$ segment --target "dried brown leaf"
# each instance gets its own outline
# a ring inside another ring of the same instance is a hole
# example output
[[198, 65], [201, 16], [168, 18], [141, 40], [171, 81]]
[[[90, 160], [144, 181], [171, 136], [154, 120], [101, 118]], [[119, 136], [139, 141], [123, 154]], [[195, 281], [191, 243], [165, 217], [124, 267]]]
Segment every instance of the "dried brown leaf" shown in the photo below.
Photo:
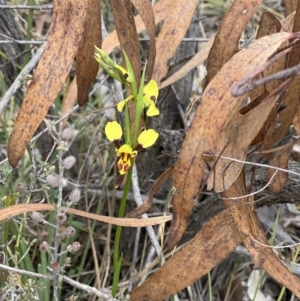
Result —
[[297, 135], [300, 135], [300, 108], [298, 108], [298, 110], [295, 115], [293, 119], [293, 125], [296, 131]]
[[186, 229], [188, 219], [193, 208], [195, 199], [197, 195], [200, 181], [205, 171], [206, 167], [203, 158], [203, 154], [214, 152], [216, 148], [221, 133], [229, 121], [239, 109], [244, 97], [232, 97], [231, 90], [234, 84], [248, 74], [250, 74], [266, 61], [282, 43], [290, 37], [290, 33], [278, 33], [260, 39], [254, 42], [239, 52], [229, 61], [222, 68], [207, 87], [202, 95], [201, 102], [196, 111], [193, 121], [184, 141], [179, 157], [174, 169], [173, 184], [175, 191], [172, 198], [173, 218], [171, 228], [169, 244], [171, 248], [175, 246]]
[[[135, 301], [157, 301], [162, 300], [179, 291], [196, 281], [208, 272], [231, 253], [236, 247], [243, 240], [258, 264], [262, 264], [265, 269], [273, 278], [289, 288], [293, 292], [298, 296], [300, 292], [298, 279], [278, 260], [272, 249], [263, 247], [255, 242], [254, 237], [266, 243], [264, 234], [262, 230], [257, 231], [257, 226], [260, 226], [256, 213], [252, 213], [252, 205], [242, 204], [237, 205], [236, 201], [228, 201], [228, 205], [229, 209], [224, 211], [206, 223], [201, 230], [189, 244], [184, 247], [169, 259], [155, 274], [145, 281], [142, 285], [130, 292], [130, 300]], [[242, 196], [245, 192], [244, 185], [242, 177], [239, 177], [239, 181], [226, 193], [226, 196]], [[250, 225], [243, 223], [244, 215], [237, 215], [238, 213], [244, 214]], [[243, 210], [237, 210], [232, 214], [234, 207], [240, 208], [241, 205]], [[241, 224], [242, 228], [236, 228]], [[260, 235], [254, 235], [259, 231]], [[235, 219], [240, 219], [237, 223]], [[263, 260], [258, 257], [261, 255]], [[274, 267], [271, 266], [274, 261]]]
[[173, 57], [177, 48], [184, 37], [187, 30], [193, 17], [194, 11], [199, 2], [200, 1], [194, 0], [179, 0], [172, 2], [172, 7], [163, 24], [160, 32], [157, 38], [156, 44], [157, 56], [155, 63], [153, 75], [153, 79], [160, 85], [161, 80], [167, 75], [169, 67], [167, 61]]
[[144, 0], [131, 0], [133, 4], [136, 8], [144, 23], [149, 36], [150, 47], [149, 50], [149, 57], [147, 67], [148, 80], [150, 80], [152, 76], [154, 65], [156, 53], [155, 38], [155, 20], [153, 8], [150, 1]]
[[88, 4], [86, 18], [82, 38], [79, 45], [78, 52], [76, 59], [76, 76], [78, 93], [78, 103], [81, 107], [88, 102], [90, 84], [92, 83], [96, 76], [99, 68], [98, 64], [94, 58], [94, 45], [95, 45], [101, 48], [102, 35], [101, 28], [101, 1], [97, 0], [88, 0]]
[[285, 265], [280, 261], [271, 248], [264, 246], [265, 245], [269, 245], [257, 214], [253, 207], [253, 196], [249, 197], [245, 197], [238, 200], [231, 200], [226, 198], [240, 197], [246, 194], [244, 179], [242, 173], [233, 184], [230, 188], [221, 194], [225, 206], [230, 210], [232, 217], [237, 229], [240, 233], [241, 237], [243, 237], [243, 242], [252, 257], [254, 264], [254, 268], [264, 268], [269, 275], [284, 286], [285, 286], [295, 294], [299, 299], [300, 293], [300, 283], [297, 277], [291, 273]]
[[246, 26], [258, 8], [262, 0], [247, 0], [243, 1], [235, 0], [228, 10], [221, 23], [219, 29], [217, 33], [211, 50], [208, 57], [207, 67], [207, 71], [206, 86], [226, 62], [232, 57], [239, 47], [240, 38]]
[[[279, 20], [272, 14], [269, 12], [264, 12], [262, 16], [260, 21], [260, 25], [259, 29], [257, 33], [257, 39], [262, 37], [268, 35], [275, 33], [280, 32], [281, 28], [281, 24]], [[286, 65], [286, 56], [282, 56], [281, 58], [276, 61], [268, 68], [263, 72], [263, 76], [267, 76], [269, 75], [277, 72], [284, 69]], [[267, 83], [266, 83], [265, 87], [266, 91], [270, 93], [278, 87], [282, 82], [279, 80], [274, 80], [274, 81]], [[265, 86], [261, 86], [262, 89]]]
[[287, 32], [292, 32], [293, 28], [294, 20], [296, 11], [293, 12], [287, 16], [284, 20], [281, 21], [282, 26], [282, 30], [289, 31]]
[[[260, 22], [259, 28], [256, 36], [256, 40], [264, 36], [268, 35], [282, 31], [286, 31], [290, 32], [292, 30], [293, 16], [288, 17], [281, 22], [272, 14], [269, 12], [264, 12], [261, 17]], [[252, 102], [256, 102], [260, 103], [262, 99], [266, 98], [269, 94], [272, 91], [279, 86], [281, 82], [277, 80], [272, 82], [265, 85], [261, 85], [257, 87], [252, 91], [250, 93], [250, 98]], [[261, 78], [263, 75], [266, 76], [274, 72], [274, 73], [281, 70], [285, 67], [286, 62], [286, 58], [287, 57], [283, 56], [270, 67], [263, 72], [263, 74], [261, 74], [256, 78]], [[256, 106], [255, 103], [249, 105], [252, 106]], [[261, 141], [261, 139], [255, 142], [257, 143]]]
[[202, 64], [207, 58], [210, 50], [212, 46], [214, 40], [214, 36], [209, 39], [209, 40], [198, 52], [198, 53], [194, 55], [192, 59], [191, 59], [181, 68], [169, 77], [164, 81], [161, 84], [159, 88], [162, 89], [172, 84], [185, 76], [189, 71]]
[[258, 39], [267, 35], [279, 32], [281, 29], [281, 24], [277, 17], [272, 14], [273, 13], [268, 12], [264, 12], [261, 17], [259, 27], [257, 32], [256, 39]]
[[296, 11], [298, 2], [298, 0], [282, 0], [282, 3], [285, 7], [285, 16], [289, 16], [291, 14], [295, 11]]
[[[110, 224], [122, 226], [127, 227], [144, 227], [164, 223], [172, 219], [172, 216], [163, 216], [152, 218], [145, 219], [119, 218], [112, 217], [95, 214], [71, 208], [61, 207], [62, 210], [66, 210], [67, 213], [103, 222]], [[39, 211], [55, 211], [57, 206], [50, 204], [46, 204], [38, 203], [40, 204], [33, 203], [28, 204], [19, 204], [0, 209], [0, 221], [4, 221], [11, 218], [15, 217], [21, 214], [30, 212]]]
[[[153, 6], [153, 8], [155, 19], [155, 24], [157, 24], [162, 21], [164, 20], [171, 10], [174, 2], [173, 0], [161, 0]], [[119, 46], [119, 41], [116, 30], [115, 32], [114, 30], [103, 42], [102, 47], [105, 52], [109, 54], [113, 51], [115, 47]], [[136, 26], [137, 29], [137, 33], [139, 33], [146, 29], [145, 24], [142, 20], [142, 19], [138, 14], [134, 19]]]
[[[270, 130], [264, 144], [264, 149], [270, 148], [286, 134], [291, 124], [293, 119], [297, 122], [297, 117], [295, 117], [298, 112], [299, 108], [300, 79], [298, 75], [289, 86], [284, 97], [283, 102], [285, 108], [280, 112], [276, 123], [281, 126], [277, 127], [275, 122], [274, 125]], [[299, 18], [297, 19], [297, 15], [300, 15], [300, 6], [297, 11], [288, 16], [285, 20], [282, 21], [283, 30], [296, 32], [300, 30], [300, 25]], [[300, 47], [298, 42], [293, 48], [289, 55], [288, 64], [289, 67], [293, 67], [299, 63], [300, 55]], [[285, 61], [283, 66], [282, 64], [282, 71], [285, 67]], [[279, 71], [279, 69], [271, 71], [274, 72]], [[282, 82], [277, 81], [279, 85]], [[295, 23], [294, 21], [294, 20], [298, 19]], [[299, 101], [295, 101], [296, 98]]]
[[188, 286], [209, 272], [214, 267], [223, 260], [235, 249], [242, 239], [234, 224], [231, 216], [227, 211], [223, 211], [222, 213], [213, 218], [205, 224], [201, 230], [189, 244], [176, 253], [152, 276], [141, 285], [130, 293], [130, 301], [156, 301], [163, 300]]
[[276, 122], [273, 127], [269, 131], [264, 143], [264, 149], [269, 149], [273, 147], [275, 143], [279, 141], [285, 136], [288, 131], [290, 126], [292, 123], [294, 118], [298, 111], [299, 107], [300, 83], [300, 76], [297, 76], [288, 87], [284, 92], [285, 94], [283, 104], [285, 108], [279, 112]]
[[[299, 62], [300, 53], [299, 52], [300, 48], [299, 44], [296, 44], [294, 48], [293, 48], [289, 58], [289, 67], [291, 67], [297, 65]], [[295, 13], [293, 27], [293, 32], [299, 32], [300, 30], [300, 1], [298, 0], [297, 7]]]
[[[288, 173], [286, 172], [281, 171], [277, 171], [274, 169], [269, 168], [267, 171], [267, 176], [268, 182], [269, 182], [271, 178], [273, 177], [272, 182], [270, 183], [269, 188], [270, 189], [272, 193], [279, 193], [284, 186], [288, 180]], [[290, 156], [290, 152], [292, 145], [293, 144], [289, 144], [287, 148], [280, 153], [274, 158], [270, 164], [270, 166], [277, 167], [285, 169], [288, 169], [288, 163]], [[273, 176], [275, 172], [277, 173], [274, 177]]]
[[[230, 122], [226, 128], [222, 133], [217, 149], [217, 154], [231, 158], [242, 160], [246, 160], [247, 151], [249, 146], [260, 130], [265, 124], [265, 122], [278, 99], [278, 95], [270, 98], [249, 112], [245, 115], [237, 114]], [[243, 164], [226, 159], [219, 158], [213, 172], [210, 175], [208, 182], [208, 190], [214, 189], [215, 192], [221, 192], [227, 189], [235, 180], [240, 173], [243, 167]], [[224, 150], [222, 154], [220, 153]]]
[[54, 3], [53, 15], [48, 38], [46, 46], [31, 83], [15, 122], [12, 134], [9, 140], [8, 151], [8, 158], [11, 165], [16, 167], [33, 135], [41, 122], [42, 122], [54, 100], [61, 89], [70, 70], [77, 52], [83, 31], [88, 2], [87, 0], [80, 1], [64, 0], [66, 1], [55, 0]]
[[118, 36], [120, 43], [121, 48], [125, 51], [132, 65], [136, 80], [138, 85], [140, 80], [140, 73], [141, 69], [140, 64], [140, 52], [139, 45], [136, 28], [132, 11], [132, 5], [130, 0], [110, 0], [112, 10], [114, 17], [115, 25]]

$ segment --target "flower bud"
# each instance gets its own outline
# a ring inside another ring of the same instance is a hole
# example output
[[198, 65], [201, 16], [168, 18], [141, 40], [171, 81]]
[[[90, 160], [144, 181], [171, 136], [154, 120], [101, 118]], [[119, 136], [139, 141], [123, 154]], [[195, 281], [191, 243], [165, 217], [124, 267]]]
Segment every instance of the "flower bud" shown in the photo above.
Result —
[[74, 129], [72, 127], [68, 127], [63, 130], [61, 135], [62, 139], [67, 141], [73, 138], [75, 135], [76, 134]]
[[38, 212], [33, 212], [29, 214], [30, 218], [32, 219], [33, 223], [37, 224], [44, 221], [42, 220], [44, 219], [42, 214]]
[[59, 183], [59, 175], [55, 174], [51, 174], [47, 176], [47, 180], [46, 178], [48, 184], [52, 187], [58, 187]]
[[71, 169], [74, 164], [75, 164], [76, 160], [77, 159], [73, 156], [69, 156], [65, 158], [62, 163], [65, 169]]
[[80, 189], [76, 188], [74, 188], [71, 192], [69, 196], [69, 198], [70, 202], [75, 203], [76, 203], [80, 200], [81, 196], [81, 192]]
[[68, 227], [62, 232], [62, 236], [71, 237], [75, 235], [76, 231], [74, 227], [70, 226]]
[[76, 241], [74, 242], [73, 242], [70, 248], [70, 250], [72, 250], [76, 252], [79, 251], [79, 250], [81, 247], [80, 243]]
[[40, 251], [44, 252], [48, 252], [49, 250], [49, 245], [46, 241], [42, 241], [44, 242], [40, 245], [40, 248], [39, 246]]
[[64, 224], [66, 221], [67, 217], [65, 213], [59, 212], [61, 213], [57, 213], [56, 218], [56, 219], [59, 225], [60, 224]]

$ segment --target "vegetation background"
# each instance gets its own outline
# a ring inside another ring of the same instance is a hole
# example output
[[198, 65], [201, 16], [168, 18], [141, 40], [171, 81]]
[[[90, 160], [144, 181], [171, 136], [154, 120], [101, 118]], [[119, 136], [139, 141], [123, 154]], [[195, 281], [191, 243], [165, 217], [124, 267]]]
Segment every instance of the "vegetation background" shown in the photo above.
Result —
[[[300, 300], [298, 253], [299, 212], [297, 208], [299, 172], [299, 77], [299, 22], [300, 6], [298, 1], [214, 1], [131, 1], [107, 1], [85, 0], [80, 3], [64, 0], [48, 1], [0, 1], [0, 110], [1, 114], [0, 217], [0, 300], [128, 300], [208, 300]], [[155, 147], [140, 152], [133, 169], [132, 187], [126, 201], [125, 214], [130, 213], [144, 201], [148, 208], [140, 207], [139, 215], [146, 214], [148, 219], [119, 219], [124, 187], [115, 188], [119, 180], [114, 147], [106, 139], [104, 129], [107, 121], [125, 118], [116, 111], [116, 103], [127, 95], [123, 88], [100, 69], [93, 56], [94, 45], [100, 46], [102, 36], [102, 47], [117, 63], [122, 64], [120, 46], [129, 55], [137, 79], [143, 66], [148, 62], [147, 79], [155, 78], [160, 88], [157, 104], [162, 114], [141, 125], [154, 127], [160, 135]], [[120, 267], [114, 263], [116, 228], [121, 222], [123, 226], [119, 248], [121, 256]], [[256, 83], [246, 91], [239, 93], [245, 83]], [[282, 246], [273, 251], [270, 245]], [[262, 77], [266, 82], [257, 82]]]

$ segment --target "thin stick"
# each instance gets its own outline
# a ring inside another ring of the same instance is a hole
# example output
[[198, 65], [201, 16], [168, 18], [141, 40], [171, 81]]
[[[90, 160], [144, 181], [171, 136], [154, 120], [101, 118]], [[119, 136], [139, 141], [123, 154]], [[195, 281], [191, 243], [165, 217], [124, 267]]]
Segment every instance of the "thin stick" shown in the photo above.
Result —
[[45, 47], [45, 43], [44, 45], [39, 48], [39, 49], [29, 62], [23, 69], [17, 77], [14, 82], [6, 92], [4, 96], [0, 99], [0, 114], [1, 114], [14, 94], [16, 93], [17, 89], [21, 87], [22, 83], [22, 78], [26, 75], [31, 72], [31, 71], [37, 64], [41, 57]]
[[51, 10], [53, 9], [53, 5], [43, 5], [39, 6], [25, 5], [0, 5], [0, 9], [28, 9], [45, 10]]

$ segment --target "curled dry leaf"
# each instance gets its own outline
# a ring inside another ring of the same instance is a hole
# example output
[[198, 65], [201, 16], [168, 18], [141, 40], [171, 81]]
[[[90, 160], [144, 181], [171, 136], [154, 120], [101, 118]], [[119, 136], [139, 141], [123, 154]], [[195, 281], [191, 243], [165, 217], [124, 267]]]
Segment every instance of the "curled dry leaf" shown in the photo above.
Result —
[[[282, 29], [280, 21], [272, 14], [269, 12], [264, 12], [261, 18], [260, 23], [259, 29], [257, 35], [257, 39], [274, 33], [280, 32], [281, 28]], [[267, 76], [269, 75], [277, 72], [284, 69], [286, 65], [286, 56], [283, 56], [280, 58], [269, 67], [263, 72], [263, 76]], [[266, 84], [265, 87], [266, 91], [270, 93], [278, 87], [282, 82], [280, 80], [276, 80]], [[286, 47], [287, 43], [286, 42], [285, 45], [281, 45]], [[260, 87], [262, 88], [265, 86]]]
[[267, 35], [279, 32], [281, 29], [281, 24], [277, 17], [272, 14], [273, 13], [268, 12], [264, 12], [261, 17], [259, 27], [257, 32], [256, 39], [258, 39]]
[[31, 83], [15, 122], [8, 146], [8, 158], [11, 165], [16, 167], [32, 137], [40, 124], [43, 120], [62, 87], [74, 61], [75, 56], [77, 52], [83, 31], [88, 2], [87, 0], [80, 1], [64, 0], [66, 1], [56, 0], [54, 2], [53, 15], [46, 46], [40, 61], [35, 72]]
[[215, 38], [214, 43], [211, 50], [209, 54], [207, 65], [207, 73], [206, 84], [208, 84], [213, 78], [225, 63], [232, 57], [239, 47], [240, 38], [246, 26], [258, 8], [262, 0], [247, 0], [243, 1], [235, 0], [226, 13], [221, 23], [218, 31]]
[[[246, 158], [248, 147], [264, 125], [267, 126], [265, 122], [279, 97], [280, 96], [276, 95], [271, 97], [249, 112], [245, 115], [236, 114], [231, 120], [227, 127], [221, 134], [219, 145], [218, 143], [216, 154], [219, 155], [244, 161]], [[214, 189], [215, 192], [221, 192], [227, 189], [235, 180], [240, 173], [243, 167], [243, 163], [234, 162], [227, 159], [219, 158], [209, 178], [207, 189], [209, 190]]]
[[295, 115], [293, 119], [293, 125], [296, 131], [297, 135], [300, 135], [300, 108], [298, 108], [298, 110]]
[[168, 64], [168, 60], [173, 57], [180, 43], [184, 37], [194, 14], [194, 11], [199, 2], [200, 1], [194, 0], [180, 0], [172, 2], [172, 6], [169, 15], [168, 13], [160, 31], [156, 42], [157, 56], [155, 63], [153, 75], [153, 79], [159, 84], [163, 78], [167, 75], [169, 68]]
[[272, 128], [271, 127], [269, 131], [264, 142], [264, 149], [268, 149], [273, 148], [274, 144], [281, 140], [285, 136], [288, 131], [291, 124], [292, 124], [293, 120], [299, 109], [299, 102], [294, 100], [299, 99], [300, 91], [300, 77], [298, 76], [294, 78], [290, 85], [281, 92], [285, 93], [283, 100], [284, 109], [279, 112], [276, 122]]
[[254, 42], [235, 55], [222, 68], [207, 87], [202, 95], [201, 102], [196, 111], [195, 116], [185, 138], [178, 160], [175, 165], [173, 179], [173, 185], [176, 190], [172, 198], [173, 218], [170, 234], [169, 246], [173, 248], [177, 243], [186, 229], [188, 219], [194, 206], [194, 202], [198, 192], [200, 182], [206, 168], [206, 166], [203, 160], [203, 155], [215, 151], [222, 131], [226, 126], [230, 120], [240, 108], [244, 98], [242, 97], [232, 97], [231, 92], [232, 86], [238, 81], [254, 71], [266, 61], [283, 42], [290, 38], [290, 33], [278, 33], [260, 39]]
[[291, 14], [296, 11], [298, 3], [298, 0], [282, 0], [282, 2], [285, 7], [285, 16], [289, 16]]
[[[75, 215], [95, 220], [110, 224], [127, 227], [142, 227], [160, 224], [168, 221], [172, 219], [172, 216], [164, 216], [152, 218], [144, 219], [120, 218], [106, 216], [90, 213], [76, 209], [70, 208], [61, 207], [62, 210], [66, 210], [67, 214], [75, 214]], [[55, 205], [49, 204], [41, 204], [32, 203], [28, 204], [19, 204], [7, 207], [3, 209], [0, 209], [0, 221], [4, 221], [8, 219], [12, 218], [24, 213], [39, 211], [55, 211], [56, 209]]]
[[98, 64], [94, 58], [94, 45], [101, 47], [102, 34], [101, 29], [101, 1], [97, 0], [88, 0], [88, 4], [86, 18], [84, 26], [84, 30], [82, 36], [79, 46], [78, 53], [76, 59], [76, 75], [78, 95], [78, 103], [81, 107], [88, 102], [89, 93], [89, 89], [90, 85], [95, 78], [97, 74], [99, 68]]
[[229, 198], [239, 197], [246, 195], [245, 182], [244, 184], [243, 171], [233, 184], [224, 192], [221, 195], [224, 204], [229, 210], [232, 216], [233, 222], [235, 223], [237, 231], [239, 231], [240, 235], [243, 239], [244, 244], [248, 250], [254, 262], [254, 269], [264, 268], [271, 277], [290, 290], [299, 298], [300, 294], [300, 283], [297, 277], [291, 273], [285, 265], [280, 261], [271, 248], [267, 247], [269, 244], [257, 214], [253, 206], [253, 196], [241, 198], [237, 200], [231, 199]]
[[198, 53], [193, 56], [186, 64], [173, 74], [161, 83], [160, 87], [158, 88], [162, 89], [174, 83], [185, 76], [189, 71], [195, 68], [203, 63], [207, 58], [211, 48], [214, 40], [214, 36], [209, 39], [209, 40], [198, 52]]
[[130, 292], [130, 301], [154, 301], [163, 300], [190, 285], [210, 271], [214, 267], [228, 256], [238, 245], [242, 239], [234, 224], [231, 216], [228, 211], [224, 211], [207, 222], [191, 242], [173, 255], [156, 273], [149, 278], [140, 286]]
[[[270, 167], [267, 171], [267, 175], [268, 183], [272, 177], [272, 181], [269, 186], [269, 190], [270, 189], [272, 193], [279, 193], [284, 186], [288, 180], [288, 173], [286, 172], [280, 171], [276, 171], [276, 169], [270, 169]], [[289, 143], [288, 147], [275, 157], [270, 164], [271, 166], [286, 169], [288, 169], [288, 164], [290, 156], [290, 151], [293, 145]], [[275, 172], [277, 174], [273, 177]]]
[[[283, 103], [284, 109], [279, 112], [276, 122], [273, 126], [269, 131], [264, 143], [264, 149], [270, 149], [280, 140], [286, 135], [293, 120], [296, 122], [297, 118], [296, 115], [299, 114], [300, 81], [300, 77], [296, 76], [292, 82], [290, 83], [288, 87], [285, 87], [285, 94], [283, 97]], [[300, 13], [300, 5], [296, 11], [296, 12], [290, 15], [284, 20], [282, 22], [283, 31], [291, 31], [296, 32], [300, 31], [300, 23], [299, 19]], [[298, 65], [300, 58], [300, 46], [298, 42], [292, 49], [288, 57], [288, 67], [292, 67]], [[277, 71], [284, 70], [286, 65], [284, 60], [284, 64], [281, 64], [281, 70], [279, 65], [273, 72]], [[279, 84], [282, 83], [279, 81], [274, 81]], [[268, 84], [272, 86], [272, 83]]]

